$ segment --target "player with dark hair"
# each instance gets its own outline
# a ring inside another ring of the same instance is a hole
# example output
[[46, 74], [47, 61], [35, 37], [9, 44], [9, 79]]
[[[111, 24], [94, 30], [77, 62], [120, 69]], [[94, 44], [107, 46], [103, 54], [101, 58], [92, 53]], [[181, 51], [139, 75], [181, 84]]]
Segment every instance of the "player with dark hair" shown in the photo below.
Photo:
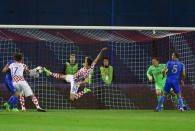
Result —
[[182, 78], [181, 82], [183, 86], [184, 85], [184, 81], [186, 76], [185, 68], [184, 64], [180, 61], [179, 62], [179, 57], [178, 53], [174, 52], [172, 54], [172, 60], [168, 61], [168, 62], [165, 67], [162, 71], [163, 75], [163, 79], [167, 70], [167, 77], [165, 85], [163, 92], [163, 96], [161, 96], [160, 101], [159, 99], [158, 105], [155, 111], [157, 112], [162, 108], [160, 108], [163, 103], [167, 93], [169, 93], [171, 88], [173, 89], [174, 93], [176, 93], [178, 98], [178, 104], [180, 108], [180, 111], [183, 112], [184, 112], [183, 105], [183, 103], [181, 95], [181, 91], [179, 86], [179, 82], [178, 82], [181, 71], [182, 73]]
[[32, 91], [32, 90], [28, 84], [25, 80], [23, 76], [23, 74], [24, 70], [27, 74], [31, 75], [33, 74], [33, 70], [29, 70], [26, 65], [21, 62], [23, 62], [23, 58], [22, 54], [18, 53], [15, 53], [14, 56], [14, 62], [12, 63], [8, 66], [4, 68], [3, 72], [7, 72], [9, 70], [11, 73], [13, 84], [13, 85], [18, 93], [19, 93], [21, 97], [24, 92], [25, 97], [31, 97], [32, 101], [36, 107], [37, 109], [37, 111], [41, 112], [45, 112], [45, 110], [41, 108], [40, 107], [37, 99], [34, 95]]
[[[89, 81], [88, 79], [88, 84], [92, 84], [93, 78], [94, 70], [92, 70], [89, 75], [89, 79], [88, 77]], [[89, 59], [87, 58], [91, 59], [91, 57], [89, 56], [85, 56], [85, 59]], [[84, 63], [81, 65], [85, 67], [85, 63]]]
[[85, 57], [85, 66], [78, 71], [77, 72], [75, 75], [66, 75], [55, 73], [53, 73], [48, 70], [44, 67], [44, 70], [46, 74], [46, 76], [50, 76], [50, 75], [54, 77], [59, 79], [63, 79], [70, 83], [71, 85], [70, 96], [70, 100], [74, 101], [75, 100], [79, 99], [82, 96], [88, 92], [92, 91], [91, 90], [86, 88], [83, 89], [85, 90], [80, 92], [78, 93], [77, 94], [78, 89], [82, 83], [83, 84], [88, 83], [89, 79], [89, 75], [94, 68], [95, 65], [100, 58], [102, 54], [107, 48], [103, 48], [97, 56], [95, 60], [93, 62], [92, 59], [89, 57]]

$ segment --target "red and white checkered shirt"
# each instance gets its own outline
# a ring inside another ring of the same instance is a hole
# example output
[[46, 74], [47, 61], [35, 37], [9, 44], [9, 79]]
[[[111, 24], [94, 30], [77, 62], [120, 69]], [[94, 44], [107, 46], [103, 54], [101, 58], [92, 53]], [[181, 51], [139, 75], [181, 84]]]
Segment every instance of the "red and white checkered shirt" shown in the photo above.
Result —
[[27, 70], [28, 68], [25, 64], [16, 62], [15, 62], [11, 64], [10, 63], [9, 67], [11, 71], [12, 79], [13, 82], [24, 81], [23, 72]]
[[82, 81], [86, 78], [90, 78], [89, 77], [90, 72], [94, 69], [96, 63], [93, 62], [91, 65], [91, 67], [89, 68], [84, 67], [82, 68], [78, 71], [77, 72], [73, 77], [74, 81], [77, 82]]

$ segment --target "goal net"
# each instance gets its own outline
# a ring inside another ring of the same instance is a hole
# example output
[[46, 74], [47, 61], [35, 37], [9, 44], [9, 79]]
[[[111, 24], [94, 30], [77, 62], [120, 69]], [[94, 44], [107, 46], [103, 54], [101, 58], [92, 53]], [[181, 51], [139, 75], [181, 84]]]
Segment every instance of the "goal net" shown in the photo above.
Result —
[[[70, 55], [75, 54], [79, 70], [82, 67], [86, 56], [91, 56], [92, 59], [95, 59], [100, 50], [104, 47], [109, 48], [103, 54], [101, 58], [96, 65], [91, 75], [91, 82], [83, 85], [79, 88], [78, 92], [83, 90], [86, 87], [91, 89], [92, 91], [84, 95], [79, 99], [73, 102], [69, 100], [70, 90], [70, 84], [62, 80], [56, 79], [52, 77], [47, 77], [44, 72], [37, 78], [30, 77], [29, 75], [25, 74], [25, 79], [31, 87], [41, 106], [42, 107], [48, 109], [133, 109], [154, 109], [157, 104], [157, 101], [155, 93], [154, 83], [150, 83], [147, 78], [146, 74], [148, 67], [152, 64], [151, 59], [155, 56], [159, 58], [161, 63], [166, 63], [171, 57], [171, 52], [176, 51], [179, 53], [181, 60], [185, 65], [187, 73], [187, 77], [184, 88], [182, 86], [182, 92], [186, 103], [193, 109], [195, 109], [194, 99], [195, 93], [194, 89], [195, 81], [195, 33], [192, 29], [174, 28], [164, 28], [130, 27], [100, 27], [60, 26], [27, 26], [10, 25], [6, 26], [0, 26], [0, 64], [2, 69], [12, 58], [15, 52], [19, 52], [23, 54], [24, 62], [28, 67], [30, 69], [40, 66], [46, 67], [53, 72], [65, 74], [64, 68], [67, 62], [70, 62]], [[100, 67], [106, 68], [103, 65], [103, 57], [109, 57], [109, 65], [113, 67], [113, 76], [111, 84], [106, 84], [102, 78], [105, 71], [101, 74]], [[1, 73], [0, 82], [1, 80], [0, 91], [1, 104], [0, 106], [3, 110], [3, 103], [7, 101], [10, 96], [4, 84], [5, 74]], [[167, 109], [171, 109], [175, 108], [174, 104], [168, 99], [165, 104]], [[26, 108], [34, 108], [32, 102], [26, 98]]]

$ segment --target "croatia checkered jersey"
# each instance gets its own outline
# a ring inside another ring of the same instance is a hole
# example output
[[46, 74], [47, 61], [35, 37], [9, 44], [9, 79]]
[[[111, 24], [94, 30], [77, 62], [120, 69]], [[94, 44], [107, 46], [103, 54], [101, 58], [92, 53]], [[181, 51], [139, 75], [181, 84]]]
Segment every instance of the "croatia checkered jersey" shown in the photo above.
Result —
[[83, 81], [84, 79], [89, 78], [90, 73], [94, 68], [96, 63], [94, 61], [91, 65], [91, 67], [89, 68], [84, 67], [82, 68], [78, 71], [77, 72], [73, 77], [73, 78], [75, 82]]
[[11, 74], [13, 82], [24, 81], [23, 72], [27, 70], [28, 69], [26, 65], [22, 63], [15, 62], [9, 65], [9, 69], [11, 70]]

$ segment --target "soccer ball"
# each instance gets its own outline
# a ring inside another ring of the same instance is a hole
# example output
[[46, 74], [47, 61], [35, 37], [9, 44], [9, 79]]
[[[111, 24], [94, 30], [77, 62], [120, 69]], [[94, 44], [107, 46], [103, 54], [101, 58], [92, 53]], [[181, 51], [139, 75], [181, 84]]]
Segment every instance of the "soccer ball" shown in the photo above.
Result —
[[39, 73], [42, 73], [43, 72], [43, 68], [41, 66], [37, 66], [39, 67], [36, 67], [36, 71]]

